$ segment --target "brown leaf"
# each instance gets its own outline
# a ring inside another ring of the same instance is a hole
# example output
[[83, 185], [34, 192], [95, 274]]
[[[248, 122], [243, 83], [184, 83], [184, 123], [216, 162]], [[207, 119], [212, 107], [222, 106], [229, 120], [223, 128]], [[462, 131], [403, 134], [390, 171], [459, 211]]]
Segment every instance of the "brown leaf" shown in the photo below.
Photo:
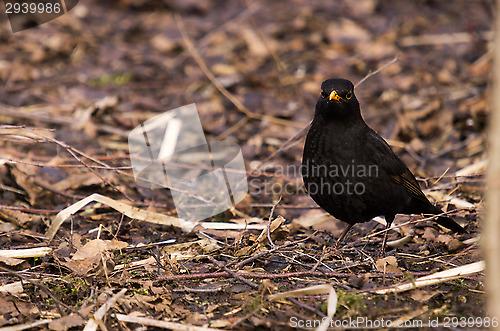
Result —
[[28, 195], [30, 199], [30, 204], [35, 205], [38, 199], [41, 195], [45, 193], [43, 189], [34, 182], [34, 178], [36, 178], [36, 169], [35, 167], [22, 164], [16, 164], [16, 166], [11, 169], [11, 173], [14, 177], [17, 184], [24, 189], [24, 190]]
[[440, 292], [438, 291], [432, 290], [434, 291], [420, 290], [413, 290], [412, 292], [411, 290], [410, 296], [413, 300], [421, 302], [427, 302], [432, 298], [435, 296], [440, 294]]
[[71, 260], [64, 263], [66, 266], [79, 275], [84, 276], [101, 276], [109, 274], [114, 269], [113, 255], [110, 251], [128, 246], [128, 244], [117, 240], [104, 240], [97, 239], [90, 241], [78, 250], [73, 256]]
[[87, 321], [77, 315], [72, 313], [72, 314], [63, 317], [52, 321], [48, 324], [49, 329], [54, 330], [61, 331], [68, 330], [73, 327], [80, 326], [86, 324]]
[[9, 266], [16, 266], [24, 262], [24, 260], [15, 258], [0, 256], [0, 262], [1, 262]]
[[376, 260], [376, 269], [382, 272], [390, 272], [399, 273], [403, 271], [398, 267], [396, 257], [392, 256], [387, 257]]

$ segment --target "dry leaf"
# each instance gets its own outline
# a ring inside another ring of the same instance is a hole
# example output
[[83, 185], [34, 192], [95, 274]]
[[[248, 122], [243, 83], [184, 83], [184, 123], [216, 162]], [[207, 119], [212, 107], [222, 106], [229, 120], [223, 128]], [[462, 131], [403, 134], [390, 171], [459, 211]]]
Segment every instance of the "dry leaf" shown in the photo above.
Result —
[[96, 239], [89, 242], [79, 249], [73, 256], [71, 260], [63, 264], [79, 275], [84, 276], [101, 276], [109, 274], [114, 269], [113, 254], [109, 251], [128, 247], [127, 243], [115, 240], [104, 240]]
[[29, 166], [21, 164], [16, 164], [16, 166], [11, 169], [11, 173], [14, 177], [17, 184], [24, 189], [24, 190], [28, 195], [30, 199], [30, 204], [34, 205], [37, 203], [39, 196], [46, 193], [43, 189], [34, 182], [34, 178], [36, 178], [36, 168], [32, 166]]
[[392, 256], [387, 257], [376, 260], [376, 269], [379, 271], [386, 273], [400, 273], [403, 271], [398, 267], [396, 257]]
[[15, 258], [0, 256], [0, 262], [1, 262], [9, 266], [16, 266], [24, 262], [24, 260]]
[[162, 247], [162, 253], [168, 255], [170, 259], [175, 259], [179, 260], [192, 258], [197, 256], [207, 254], [215, 250], [221, 248], [215, 241], [205, 238], [200, 240], [192, 242], [170, 245]]
[[48, 326], [50, 330], [64, 331], [74, 327], [84, 325], [87, 321], [75, 314], [71, 313], [71, 314], [58, 319], [56, 319], [50, 322]]

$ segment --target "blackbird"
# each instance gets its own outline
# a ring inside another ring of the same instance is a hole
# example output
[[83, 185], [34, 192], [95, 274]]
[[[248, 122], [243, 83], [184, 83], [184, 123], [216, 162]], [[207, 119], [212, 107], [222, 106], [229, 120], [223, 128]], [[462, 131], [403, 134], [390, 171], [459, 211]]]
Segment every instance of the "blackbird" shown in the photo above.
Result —
[[[321, 94], [316, 106], [314, 117], [305, 142], [302, 163], [302, 174], [305, 186], [312, 199], [327, 212], [348, 225], [338, 240], [337, 245], [342, 241], [349, 230], [357, 223], [367, 222], [377, 216], [384, 216], [388, 229], [397, 214], [442, 214], [441, 210], [430, 203], [420, 188], [413, 174], [394, 152], [385, 140], [367, 125], [361, 115], [359, 103], [354, 93], [354, 85], [347, 79], [334, 78], [324, 81], [321, 86]], [[455, 232], [464, 233], [464, 229], [449, 217], [441, 216], [434, 220], [439, 224]], [[386, 231], [382, 248], [385, 249]]]

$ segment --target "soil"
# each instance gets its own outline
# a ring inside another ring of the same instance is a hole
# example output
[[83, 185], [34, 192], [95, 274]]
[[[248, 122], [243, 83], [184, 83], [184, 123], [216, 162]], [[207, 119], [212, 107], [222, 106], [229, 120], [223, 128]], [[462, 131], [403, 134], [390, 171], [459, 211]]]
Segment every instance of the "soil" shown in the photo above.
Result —
[[[23, 282], [16, 290], [0, 289], [0, 327], [40, 322], [34, 329], [79, 330], [112, 295], [121, 294], [99, 323], [109, 330], [136, 329], [147, 322], [126, 322], [120, 315], [174, 323], [165, 328], [194, 327], [276, 330], [315, 327], [328, 315], [329, 292], [273, 299], [273, 294], [319, 285], [330, 285], [338, 300], [331, 325], [337, 328], [379, 328], [396, 321], [408, 328], [460, 328], [483, 329], [490, 322], [485, 315], [483, 273], [479, 270], [454, 279], [404, 291], [395, 291], [399, 284], [416, 282], [420, 277], [482, 261], [478, 241], [484, 189], [485, 129], [489, 112], [488, 87], [492, 58], [493, 1], [287, 1], [233, 1], [83, 0], [62, 16], [39, 26], [13, 33], [7, 19], [0, 25], [0, 230], [0, 282], [5, 285]], [[354, 81], [364, 120], [386, 139], [419, 180], [426, 195], [468, 230], [466, 234], [456, 235], [419, 216], [398, 215], [388, 236], [393, 247], [380, 256], [384, 226], [375, 221], [356, 225], [340, 249], [333, 247], [345, 224], [328, 216], [304, 193], [299, 169], [306, 127], [311, 120], [322, 80], [338, 76]], [[195, 102], [206, 140], [231, 142], [240, 146], [248, 177], [249, 193], [232, 208], [211, 217], [187, 231], [178, 226], [176, 208], [170, 189], [142, 187], [134, 178], [128, 146], [129, 131], [156, 115]], [[115, 201], [92, 202], [72, 212], [49, 239], [48, 229], [62, 210], [95, 193]], [[7, 250], [50, 248], [33, 256], [8, 255]], [[164, 329], [159, 323], [147, 330]]]

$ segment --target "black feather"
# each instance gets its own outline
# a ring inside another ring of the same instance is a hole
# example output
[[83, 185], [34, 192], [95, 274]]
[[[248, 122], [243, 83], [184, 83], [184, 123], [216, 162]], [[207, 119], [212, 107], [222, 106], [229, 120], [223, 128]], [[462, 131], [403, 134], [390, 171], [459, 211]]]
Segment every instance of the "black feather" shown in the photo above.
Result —
[[[322, 92], [316, 106], [314, 118], [305, 142], [302, 164], [302, 172], [305, 186], [313, 200], [321, 207], [339, 220], [352, 224], [370, 221], [374, 216], [384, 216], [389, 226], [396, 214], [441, 214], [441, 210], [430, 203], [412, 173], [393, 151], [386, 141], [366, 124], [361, 116], [359, 104], [354, 92], [354, 86], [350, 81], [343, 79], [329, 79], [321, 85]], [[442, 216], [436, 219], [437, 223], [455, 232], [466, 232], [463, 228], [449, 217]]]

